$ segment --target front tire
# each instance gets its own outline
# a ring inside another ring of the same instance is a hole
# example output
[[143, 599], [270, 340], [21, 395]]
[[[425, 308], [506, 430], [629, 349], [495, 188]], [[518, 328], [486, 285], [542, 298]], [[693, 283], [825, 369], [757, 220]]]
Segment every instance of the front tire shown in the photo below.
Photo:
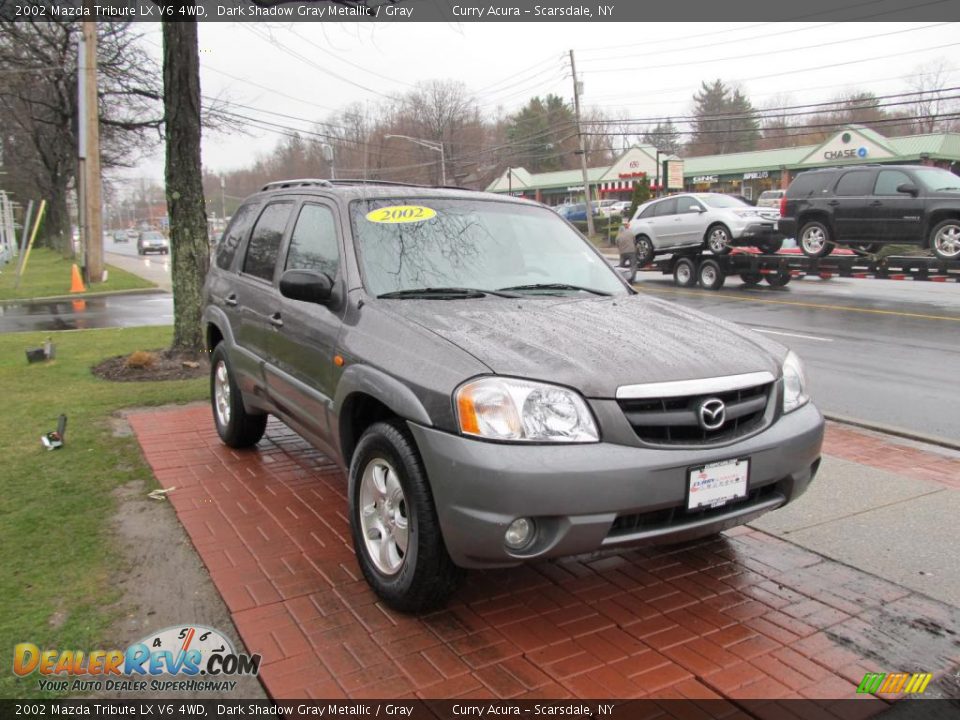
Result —
[[697, 277], [696, 266], [693, 260], [689, 258], [684, 257], [677, 260], [674, 266], [673, 276], [675, 284], [680, 287], [686, 288], [696, 286], [698, 278]]
[[817, 258], [829, 255], [833, 248], [830, 230], [824, 223], [817, 221], [813, 221], [805, 224], [801, 229], [799, 243], [801, 250], [806, 257]]
[[729, 230], [723, 224], [718, 224], [708, 228], [705, 238], [705, 245], [710, 252], [716, 255], [723, 255], [731, 252], [731, 238]]
[[743, 283], [750, 286], [755, 286], [759, 285], [763, 278], [763, 274], [758, 271], [745, 271], [740, 273], [740, 278]]
[[789, 271], [784, 270], [777, 273], [769, 273], [765, 275], [766, 282], [772, 287], [785, 287], [791, 281], [792, 277]]
[[960, 258], [960, 219], [952, 218], [938, 223], [931, 232], [929, 245], [938, 259], [950, 261]]
[[350, 502], [349, 513], [354, 548], [364, 576], [371, 587], [390, 607], [405, 612], [421, 612], [443, 606], [458, 585], [463, 573], [451, 560], [444, 544], [427, 476], [414, 442], [400, 421], [378, 422], [364, 432], [353, 456], [349, 473]]
[[219, 343], [211, 356], [211, 403], [216, 427], [221, 440], [228, 446], [234, 448], [247, 448], [256, 445], [263, 436], [268, 418], [267, 414], [256, 414], [248, 413], [243, 404], [242, 396], [236, 383], [235, 376], [223, 343]]

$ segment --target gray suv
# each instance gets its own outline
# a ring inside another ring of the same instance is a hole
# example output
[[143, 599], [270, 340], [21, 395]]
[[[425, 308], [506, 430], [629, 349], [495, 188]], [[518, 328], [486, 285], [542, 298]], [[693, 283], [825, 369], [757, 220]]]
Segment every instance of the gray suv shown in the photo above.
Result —
[[374, 590], [392, 607], [414, 612], [443, 604], [466, 568], [504, 567], [535, 559], [591, 552], [630, 544], [675, 542], [717, 533], [785, 504], [803, 493], [819, 468], [823, 417], [808, 399], [802, 367], [793, 353], [753, 332], [634, 291], [570, 225], [542, 205], [478, 192], [355, 181], [298, 180], [272, 183], [241, 205], [217, 246], [205, 289], [204, 321], [211, 358], [211, 401], [218, 434], [229, 447], [251, 447], [262, 438], [268, 413], [279, 418], [345, 469], [353, 541], [362, 571]]

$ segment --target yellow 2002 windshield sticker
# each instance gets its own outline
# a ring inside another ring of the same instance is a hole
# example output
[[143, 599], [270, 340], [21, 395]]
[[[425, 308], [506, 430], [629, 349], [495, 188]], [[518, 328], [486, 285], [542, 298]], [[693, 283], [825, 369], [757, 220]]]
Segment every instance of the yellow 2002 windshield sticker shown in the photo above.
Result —
[[422, 206], [405, 205], [401, 206], [390, 206], [381, 208], [368, 212], [365, 217], [369, 222], [391, 224], [421, 222], [436, 217], [436, 211], [430, 208]]

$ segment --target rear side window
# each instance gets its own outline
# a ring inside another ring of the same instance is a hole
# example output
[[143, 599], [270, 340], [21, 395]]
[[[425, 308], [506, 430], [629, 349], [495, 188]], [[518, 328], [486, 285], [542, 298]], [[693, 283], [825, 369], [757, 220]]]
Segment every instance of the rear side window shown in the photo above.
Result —
[[670, 199], [659, 203], [656, 207], [655, 216], [675, 215], [677, 211], [677, 199]]
[[654, 204], [647, 207], [639, 214], [638, 218], [646, 219], [654, 216], [656, 213], [657, 204]]
[[836, 176], [831, 173], [804, 173], [797, 176], [790, 185], [787, 192], [787, 197], [808, 197], [821, 191], [827, 184], [831, 180]]
[[242, 241], [246, 236], [255, 217], [258, 205], [254, 203], [249, 203], [240, 207], [233, 216], [229, 224], [215, 250], [215, 264], [222, 269], [229, 269], [232, 265], [238, 249]]
[[255, 226], [249, 242], [243, 266], [243, 272], [268, 281], [272, 280], [282, 238], [293, 204], [289, 202], [279, 202], [268, 205], [261, 214]]
[[339, 267], [340, 259], [336, 228], [333, 213], [326, 207], [307, 203], [301, 208], [291, 239], [285, 269], [298, 269], [313, 270], [325, 273], [332, 279], [336, 278]]
[[898, 195], [897, 187], [903, 184], [914, 184], [906, 173], [895, 170], [881, 170], [878, 176], [873, 194], [880, 195]]
[[870, 194], [873, 186], [872, 181], [872, 173], [869, 171], [852, 171], [844, 174], [840, 179], [837, 184], [835, 192], [837, 196], [864, 196]]

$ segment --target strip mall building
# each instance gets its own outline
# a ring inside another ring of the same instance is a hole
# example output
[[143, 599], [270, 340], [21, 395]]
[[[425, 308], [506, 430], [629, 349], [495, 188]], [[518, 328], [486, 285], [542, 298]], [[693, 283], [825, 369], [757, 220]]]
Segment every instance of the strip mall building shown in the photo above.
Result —
[[[866, 163], [935, 165], [956, 171], [960, 169], [960, 133], [946, 133], [915, 135], [889, 138], [863, 126], [851, 126], [839, 131], [822, 144], [757, 151], [687, 158], [683, 160], [683, 190], [702, 192], [710, 191], [735, 194], [755, 200], [763, 190], [786, 188], [798, 173], [813, 168]], [[587, 172], [592, 198], [630, 200], [633, 182], [646, 177], [654, 186], [664, 172], [657, 172], [657, 150], [650, 145], [638, 145], [627, 150], [609, 167], [589, 168]], [[551, 205], [583, 199], [583, 178], [581, 169], [534, 174], [522, 168], [509, 168], [486, 189], [529, 198]], [[659, 162], [676, 159], [660, 153]]]

